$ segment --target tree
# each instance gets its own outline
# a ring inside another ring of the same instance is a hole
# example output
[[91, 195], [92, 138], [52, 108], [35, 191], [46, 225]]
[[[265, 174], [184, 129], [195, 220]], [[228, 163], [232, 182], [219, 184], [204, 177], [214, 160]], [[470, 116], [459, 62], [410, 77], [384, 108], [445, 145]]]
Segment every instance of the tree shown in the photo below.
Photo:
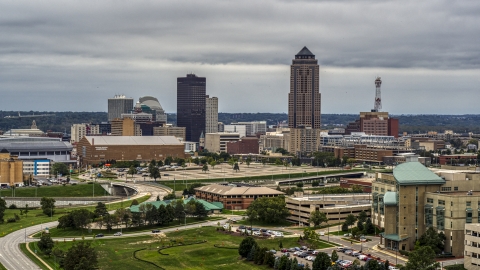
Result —
[[66, 253], [64, 263], [64, 270], [90, 270], [97, 269], [98, 263], [98, 255], [96, 250], [91, 246], [90, 242], [80, 241], [76, 241], [72, 246]]
[[235, 162], [233, 169], [234, 170], [237, 172], [240, 170], [238, 162]]
[[174, 192], [170, 193], [164, 196], [163, 198], [164, 202], [166, 200], [175, 200], [176, 198], [176, 196]]
[[208, 213], [204, 206], [201, 202], [196, 201], [195, 204], [195, 211], [194, 215], [198, 218], [202, 219], [207, 217], [208, 215]]
[[374, 259], [367, 261], [367, 263], [365, 265], [365, 269], [372, 270], [381, 270], [381, 268], [379, 262], [376, 260], [372, 260]]
[[331, 256], [331, 260], [332, 262], [336, 262], [339, 258], [338, 254], [337, 254], [336, 250], [333, 250]]
[[79, 228], [83, 230], [85, 228], [90, 224], [91, 218], [93, 215], [93, 213], [86, 209], [80, 209], [76, 210], [73, 210], [70, 214], [72, 217], [74, 224], [74, 228]]
[[320, 225], [325, 222], [328, 222], [328, 220], [325, 213], [318, 211], [320, 210], [314, 210], [316, 211], [312, 211], [310, 217], [309, 222], [314, 224], [314, 227], [316, 227]]
[[359, 220], [358, 219], [357, 226], [357, 227], [359, 231], [363, 231], [364, 230], [364, 226], [362, 222]]
[[348, 225], [346, 226], [350, 226], [354, 224], [356, 220], [356, 218], [353, 214], [349, 214], [346, 219], [345, 222]]
[[284, 221], [290, 214], [286, 206], [285, 200], [283, 196], [276, 197], [262, 197], [254, 200], [248, 208], [246, 214], [251, 220], [259, 220], [266, 223], [278, 223]]
[[51, 234], [46, 233], [42, 233], [40, 240], [37, 245], [41, 251], [47, 255], [50, 255], [55, 244], [50, 235]]
[[409, 253], [409, 259], [405, 266], [401, 269], [416, 270], [433, 270], [439, 267], [439, 263], [435, 261], [436, 255], [434, 250], [429, 246], [424, 246], [417, 249]]
[[368, 217], [365, 223], [365, 230], [366, 234], [374, 234], [375, 232], [375, 228], [372, 222], [370, 217]]
[[264, 261], [263, 259], [264, 264], [270, 267], [273, 267], [275, 263], [275, 255], [274, 257], [273, 253], [269, 252], [265, 252], [264, 257]]
[[181, 200], [176, 200], [174, 203], [174, 213], [175, 217], [179, 222], [183, 217], [184, 219], [185, 215], [184, 210], [185, 210], [183, 201]]
[[326, 253], [322, 252], [321, 252], [319, 253], [318, 253], [312, 265], [312, 270], [323, 270], [327, 269], [331, 266], [331, 262], [330, 258]]
[[206, 164], [204, 164], [202, 168], [202, 171], [206, 173], [209, 169], [208, 170], [208, 165]]
[[349, 228], [348, 227], [347, 223], [345, 222], [343, 223], [341, 228], [343, 232], [347, 232]]
[[155, 183], [157, 178], [161, 178], [160, 169], [159, 171], [158, 167], [154, 167], [151, 169], [150, 176], [152, 178], [154, 178]]
[[40, 202], [42, 210], [44, 214], [50, 217], [56, 212], [54, 211], [55, 205], [55, 199], [46, 197], [42, 197], [41, 201]]
[[132, 178], [137, 172], [136, 168], [132, 165], [129, 169], [127, 173], [128, 174], [132, 175]]
[[359, 221], [363, 223], [364, 221], [365, 223], [368, 217], [366, 212], [362, 210], [359, 214], [358, 217], [358, 221]]
[[4, 222], [4, 218], [5, 210], [7, 209], [6, 202], [3, 198], [0, 198], [0, 223], [3, 223]]
[[135, 199], [133, 199], [131, 205], [129, 206], [138, 205], [139, 205], [138, 201]]
[[212, 168], [213, 170], [214, 168], [217, 164], [218, 163], [214, 160], [213, 160], [209, 162], [209, 164]]
[[23, 211], [26, 216], [27, 217], [28, 217], [29, 207], [27, 203], [25, 206], [25, 209]]
[[259, 246], [258, 245], [253, 237], [246, 237], [246, 238], [242, 240], [241, 244], [239, 246], [238, 252], [241, 257], [246, 258], [254, 245], [257, 246]]
[[390, 263], [389, 263], [388, 259], [387, 259], [384, 264], [384, 270], [389, 270]]
[[68, 168], [66, 164], [59, 162], [57, 162], [52, 165], [52, 172], [55, 176], [56, 178], [59, 174], [63, 175], [67, 175], [69, 171], [68, 172]]
[[99, 201], [95, 207], [94, 213], [96, 217], [102, 217], [108, 213], [108, 210], [105, 204]]
[[432, 248], [436, 254], [438, 254], [445, 249], [444, 248], [446, 238], [443, 232], [438, 233], [433, 227], [429, 227], [425, 232], [420, 238], [419, 240], [420, 246], [428, 246]]
[[228, 160], [228, 164], [233, 167], [236, 162], [237, 162], [235, 158], [231, 158]]
[[256, 249], [257, 247], [256, 245], [252, 245], [251, 249], [246, 258], [248, 262], [249, 261], [253, 261], [256, 253]]
[[246, 160], [246, 164], [248, 168], [251, 163], [252, 161], [252, 159], [249, 155]]

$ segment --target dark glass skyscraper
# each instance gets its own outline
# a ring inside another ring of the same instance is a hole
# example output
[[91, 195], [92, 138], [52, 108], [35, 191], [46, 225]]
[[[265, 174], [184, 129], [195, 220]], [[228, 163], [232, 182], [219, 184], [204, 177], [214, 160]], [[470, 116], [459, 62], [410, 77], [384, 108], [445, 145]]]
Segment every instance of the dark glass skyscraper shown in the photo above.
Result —
[[185, 140], [188, 141], [199, 142], [201, 133], [205, 131], [206, 115], [206, 77], [198, 77], [194, 74], [187, 74], [187, 77], [177, 77], [177, 127], [186, 127], [186, 136]]

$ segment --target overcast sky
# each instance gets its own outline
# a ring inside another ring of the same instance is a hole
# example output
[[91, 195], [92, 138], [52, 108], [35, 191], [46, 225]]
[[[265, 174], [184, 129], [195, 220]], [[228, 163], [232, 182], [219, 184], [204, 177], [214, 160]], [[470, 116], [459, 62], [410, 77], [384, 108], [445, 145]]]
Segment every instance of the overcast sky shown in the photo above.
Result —
[[316, 55], [320, 65], [320, 91], [322, 95], [322, 113], [356, 113], [373, 109], [376, 77], [381, 75], [383, 110], [396, 114], [478, 114], [480, 92], [480, 0], [451, 1], [405, 0], [397, 1], [375, 0], [301, 1], [222, 0], [128, 1], [124, 0], [44, 1], [0, 0], [0, 110], [93, 111], [107, 111], [107, 99], [119, 93], [136, 99], [147, 94], [157, 97], [167, 112], [176, 112], [176, 78], [192, 72], [207, 79], [207, 94], [219, 97], [219, 112], [287, 112], [287, 97], [289, 90], [289, 66], [296, 53], [306, 46]]

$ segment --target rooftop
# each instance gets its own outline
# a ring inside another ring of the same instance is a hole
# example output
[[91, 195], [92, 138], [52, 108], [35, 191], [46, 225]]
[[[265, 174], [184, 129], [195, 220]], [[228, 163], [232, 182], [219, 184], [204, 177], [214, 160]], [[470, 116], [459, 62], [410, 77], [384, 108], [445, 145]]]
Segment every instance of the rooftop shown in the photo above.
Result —
[[438, 176], [423, 165], [419, 162], [407, 162], [401, 164], [397, 166], [393, 169], [393, 174], [397, 182], [401, 185], [417, 185], [422, 184], [420, 185], [431, 184], [445, 184], [446, 181]]
[[280, 191], [273, 189], [265, 187], [248, 187], [244, 186], [240, 187], [227, 185], [212, 184], [205, 186], [195, 188], [195, 190], [214, 193], [222, 195], [263, 195], [267, 194], [274, 195], [283, 195], [284, 193]]
[[182, 145], [183, 147], [183, 143], [179, 141], [176, 137], [172, 136], [87, 136], [85, 137], [91, 145], [100, 145], [102, 146], [107, 145]]

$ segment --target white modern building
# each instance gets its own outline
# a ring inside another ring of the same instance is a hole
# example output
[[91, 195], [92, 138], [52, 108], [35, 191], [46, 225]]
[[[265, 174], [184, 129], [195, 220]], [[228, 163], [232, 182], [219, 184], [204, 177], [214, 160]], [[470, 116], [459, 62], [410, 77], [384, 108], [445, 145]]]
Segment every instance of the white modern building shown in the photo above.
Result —
[[465, 226], [465, 239], [464, 264], [464, 268], [468, 270], [476, 270], [480, 269], [480, 223], [474, 223], [468, 224], [468, 222]]
[[241, 137], [239, 133], [221, 132], [223, 133], [217, 132], [219, 133], [209, 133], [205, 134], [205, 149], [206, 149], [210, 152], [220, 153], [221, 152], [227, 152], [227, 142], [234, 141], [239, 141]]
[[246, 130], [246, 126], [244, 125], [230, 124], [232, 125], [224, 125], [224, 132], [227, 133], [227, 132], [234, 133], [238, 133], [240, 134], [240, 138], [247, 136]]
[[71, 127], [71, 143], [75, 143], [80, 141], [84, 136], [92, 135], [96, 135], [100, 134], [100, 130], [99, 125], [88, 124], [86, 123], [83, 123], [79, 124], [73, 124]]
[[206, 119], [205, 133], [214, 133], [218, 132], [218, 98], [216, 97], [212, 97], [210, 98], [207, 94], [206, 96], [206, 108], [205, 121]]
[[51, 161], [47, 159], [31, 159], [33, 160], [26, 159], [28, 160], [23, 160], [23, 172], [25, 175], [40, 176], [49, 176], [50, 174]]
[[251, 122], [243, 122], [233, 123], [236, 125], [245, 125], [246, 129], [246, 136], [255, 136], [258, 134], [265, 134], [267, 129], [267, 122], [265, 121], [253, 121]]

